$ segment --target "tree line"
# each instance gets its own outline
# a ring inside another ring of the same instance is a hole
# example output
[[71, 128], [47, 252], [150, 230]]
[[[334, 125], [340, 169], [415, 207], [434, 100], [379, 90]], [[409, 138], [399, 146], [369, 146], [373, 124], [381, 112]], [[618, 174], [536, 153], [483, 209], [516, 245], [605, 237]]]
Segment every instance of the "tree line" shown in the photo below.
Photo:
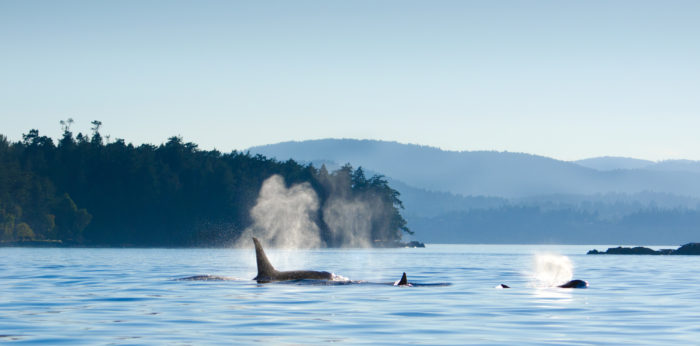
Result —
[[[216, 246], [233, 242], [252, 222], [249, 211], [255, 205], [259, 190], [264, 180], [275, 174], [282, 176], [288, 185], [308, 182], [319, 197], [321, 207], [334, 194], [342, 193], [347, 196], [373, 194], [386, 212], [372, 220], [371, 240], [386, 244], [400, 241], [402, 234], [411, 232], [400, 212], [403, 207], [397, 191], [391, 188], [383, 176], [366, 177], [362, 168], [353, 169], [349, 164], [333, 172], [289, 160], [284, 162], [245, 152], [222, 153], [216, 150], [202, 150], [195, 144], [176, 136], [159, 145], [144, 144], [136, 146], [121, 139], [107, 141], [100, 133], [101, 122], [93, 121], [92, 133], [74, 135], [70, 129], [73, 120], [61, 121], [63, 135], [56, 142], [33, 128], [17, 142], [11, 142], [0, 134], [0, 242], [42, 241], [60, 241], [65, 244], [93, 246]], [[336, 247], [321, 212], [315, 218], [325, 245]]]

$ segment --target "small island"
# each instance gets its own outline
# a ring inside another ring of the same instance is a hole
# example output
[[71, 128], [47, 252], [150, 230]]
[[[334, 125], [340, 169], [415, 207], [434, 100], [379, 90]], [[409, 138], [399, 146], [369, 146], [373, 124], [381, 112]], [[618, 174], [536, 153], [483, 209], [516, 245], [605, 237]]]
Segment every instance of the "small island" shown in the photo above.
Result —
[[403, 242], [401, 236], [413, 234], [402, 215], [403, 204], [399, 194], [382, 175], [367, 176], [361, 167], [353, 168], [349, 163], [334, 170], [292, 160], [282, 161], [235, 150], [229, 153], [199, 149], [198, 145], [174, 136], [159, 145], [146, 144], [136, 145], [100, 134], [102, 121], [92, 121], [91, 133], [74, 135], [71, 129], [74, 120], [59, 121], [64, 134], [56, 140], [41, 135], [37, 129], [30, 129], [17, 143], [0, 134], [0, 246], [69, 247], [231, 247], [252, 234], [261, 233], [276, 241], [272, 245], [283, 246], [282, 241], [301, 239], [290, 246], [313, 247], [425, 247], [420, 241]]
[[599, 251], [595, 249], [588, 251], [587, 255], [700, 255], [700, 243], [689, 243], [684, 245], [683, 245], [677, 249], [667, 249], [655, 250], [645, 247], [624, 247], [608, 248], [605, 252]]

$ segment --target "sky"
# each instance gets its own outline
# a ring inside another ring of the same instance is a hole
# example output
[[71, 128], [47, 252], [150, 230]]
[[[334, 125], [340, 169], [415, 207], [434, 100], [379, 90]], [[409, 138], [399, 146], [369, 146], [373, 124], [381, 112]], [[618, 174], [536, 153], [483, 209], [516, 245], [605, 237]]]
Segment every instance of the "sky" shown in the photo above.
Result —
[[61, 132], [59, 121], [74, 118], [73, 132], [89, 132], [91, 120], [102, 120], [102, 134], [132, 142], [159, 144], [177, 134], [201, 147], [225, 152], [284, 141], [329, 138], [375, 139], [427, 145], [449, 150], [491, 150], [532, 153], [569, 161], [599, 156], [622, 156], [653, 160], [700, 158], [700, 1], [146, 1], [0, 1], [0, 133], [15, 141], [32, 128], [57, 139]]

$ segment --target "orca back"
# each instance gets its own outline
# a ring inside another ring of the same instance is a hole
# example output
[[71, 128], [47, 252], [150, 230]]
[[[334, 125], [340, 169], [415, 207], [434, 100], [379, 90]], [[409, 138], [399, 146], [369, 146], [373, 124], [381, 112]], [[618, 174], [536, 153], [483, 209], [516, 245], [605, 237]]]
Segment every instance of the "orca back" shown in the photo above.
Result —
[[572, 280], [570, 281], [557, 287], [564, 288], [586, 288], [588, 287], [588, 283], [586, 281], [582, 280]]

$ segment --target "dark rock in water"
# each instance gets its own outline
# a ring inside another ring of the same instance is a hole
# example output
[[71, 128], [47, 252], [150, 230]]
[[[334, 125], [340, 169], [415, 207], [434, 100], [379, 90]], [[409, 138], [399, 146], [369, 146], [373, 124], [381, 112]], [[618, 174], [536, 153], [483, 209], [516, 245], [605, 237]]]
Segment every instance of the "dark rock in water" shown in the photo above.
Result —
[[644, 247], [636, 247], [630, 248], [619, 247], [615, 248], [609, 248], [606, 252], [606, 254], [620, 254], [624, 255], [628, 254], [639, 255], [658, 255], [659, 253], [652, 249]]
[[682, 246], [678, 249], [673, 252], [672, 254], [679, 255], [700, 255], [700, 243], [689, 243]]
[[591, 250], [586, 254], [593, 255], [603, 254], [622, 255], [700, 255], [700, 243], [687, 243], [676, 250], [670, 249], [662, 249], [657, 251], [646, 247], [635, 247], [631, 248], [627, 247], [622, 247], [610, 248], [603, 252], [596, 250]]
[[419, 241], [402, 242], [396, 241], [383, 241], [375, 240], [374, 245], [374, 247], [385, 248], [405, 247], [408, 248], [425, 248], [425, 244]]
[[425, 248], [425, 244], [421, 242], [417, 241], [411, 241], [407, 243], [406, 242], [405, 247], [416, 248]]

